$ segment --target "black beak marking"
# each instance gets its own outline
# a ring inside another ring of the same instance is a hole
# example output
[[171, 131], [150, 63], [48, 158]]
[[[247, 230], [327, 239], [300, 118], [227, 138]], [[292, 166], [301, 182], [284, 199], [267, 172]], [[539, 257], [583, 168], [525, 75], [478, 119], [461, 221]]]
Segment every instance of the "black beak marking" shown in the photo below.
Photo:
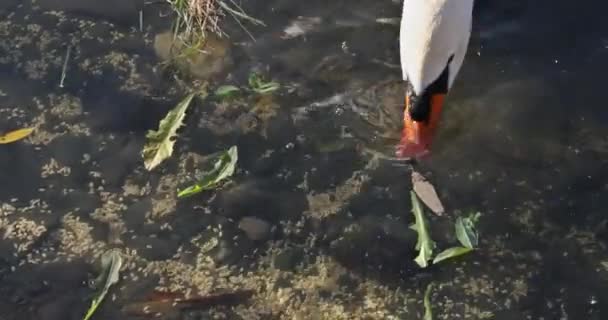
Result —
[[455, 55], [451, 55], [443, 71], [435, 81], [430, 84], [427, 88], [423, 90], [422, 94], [417, 95], [412, 87], [409, 83], [407, 93], [410, 103], [409, 113], [412, 120], [419, 122], [428, 122], [431, 114], [431, 97], [436, 94], [447, 94], [449, 83], [449, 66]]

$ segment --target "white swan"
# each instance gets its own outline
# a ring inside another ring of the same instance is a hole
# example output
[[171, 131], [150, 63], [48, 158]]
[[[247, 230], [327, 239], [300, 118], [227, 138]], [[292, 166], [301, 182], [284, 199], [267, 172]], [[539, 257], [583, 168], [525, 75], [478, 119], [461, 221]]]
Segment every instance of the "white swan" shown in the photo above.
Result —
[[428, 154], [432, 140], [439, 122], [445, 96], [451, 87], [463, 63], [468, 45], [471, 31], [473, 4], [475, 0], [404, 0], [400, 33], [400, 53], [403, 78], [408, 84], [404, 114], [404, 129], [397, 153], [400, 157], [420, 157]]

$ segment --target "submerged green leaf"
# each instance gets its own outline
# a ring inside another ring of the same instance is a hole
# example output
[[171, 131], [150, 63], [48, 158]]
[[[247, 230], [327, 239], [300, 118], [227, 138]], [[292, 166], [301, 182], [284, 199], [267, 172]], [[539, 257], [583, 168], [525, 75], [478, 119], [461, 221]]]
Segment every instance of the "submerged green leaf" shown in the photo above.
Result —
[[215, 92], [215, 96], [223, 98], [224, 97], [226, 97], [236, 92], [240, 91], [240, 88], [237, 87], [233, 85], [225, 85], [218, 87]]
[[105, 283], [103, 287], [92, 301], [90, 306], [87, 312], [83, 318], [83, 320], [89, 320], [93, 315], [103, 301], [111, 286], [119, 281], [119, 272], [122, 265], [122, 256], [118, 250], [110, 250], [101, 257], [101, 261], [103, 272], [100, 276], [99, 280], [104, 279]]
[[415, 193], [411, 190], [410, 195], [411, 195], [412, 209], [415, 219], [415, 223], [412, 227], [418, 234], [416, 248], [419, 252], [418, 256], [415, 258], [415, 262], [421, 267], [424, 268], [428, 266], [428, 261], [432, 259], [433, 251], [435, 244], [431, 238], [429, 233], [426, 219], [425, 219], [422, 207]]
[[142, 154], [144, 161], [145, 168], [150, 171], [166, 159], [172, 155], [177, 130], [183, 125], [183, 121], [187, 109], [191, 102], [195, 94], [191, 93], [185, 98], [161, 120], [157, 131], [149, 130], [146, 136], [146, 143], [144, 146]]
[[251, 74], [250, 72], [248, 79], [248, 83], [251, 88], [258, 86], [261, 81], [259, 76], [257, 73], [253, 72]]
[[195, 184], [178, 192], [178, 198], [188, 197], [206, 190], [214, 189], [220, 182], [229, 177], [232, 176], [235, 170], [238, 157], [237, 146], [232, 146], [230, 149], [221, 153], [216, 161], [212, 170], [204, 174], [202, 178]]
[[435, 264], [447, 259], [454, 258], [465, 254], [473, 250], [472, 248], [462, 247], [453, 247], [445, 250], [438, 254], [433, 260], [433, 264]]
[[479, 218], [480, 214], [478, 211], [477, 213], [473, 214], [468, 217], [463, 218], [459, 216], [455, 224], [455, 230], [456, 236], [460, 243], [465, 247], [472, 249], [476, 248], [478, 244], [478, 234], [475, 226]]
[[431, 305], [430, 298], [433, 286], [433, 283], [430, 283], [427, 287], [425, 291], [424, 299], [423, 301], [425, 310], [424, 319], [425, 320], [433, 320], [432, 306]]
[[250, 73], [248, 80], [249, 86], [251, 90], [259, 94], [263, 94], [267, 93], [272, 92], [280, 88], [280, 84], [272, 81], [268, 82], [264, 82], [261, 78], [257, 73]]

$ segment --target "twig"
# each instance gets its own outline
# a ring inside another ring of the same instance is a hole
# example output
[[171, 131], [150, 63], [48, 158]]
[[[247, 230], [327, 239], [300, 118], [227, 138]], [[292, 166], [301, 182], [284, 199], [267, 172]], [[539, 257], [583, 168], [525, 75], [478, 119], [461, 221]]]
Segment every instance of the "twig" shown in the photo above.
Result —
[[59, 86], [61, 88], [65, 87], [64, 86], [64, 81], [66, 77], [68, 63], [70, 56], [72, 44], [69, 44], [67, 49], [65, 58], [64, 63], [62, 68], [62, 72]]
[[140, 32], [143, 32], [143, 9], [139, 11], [139, 26]]

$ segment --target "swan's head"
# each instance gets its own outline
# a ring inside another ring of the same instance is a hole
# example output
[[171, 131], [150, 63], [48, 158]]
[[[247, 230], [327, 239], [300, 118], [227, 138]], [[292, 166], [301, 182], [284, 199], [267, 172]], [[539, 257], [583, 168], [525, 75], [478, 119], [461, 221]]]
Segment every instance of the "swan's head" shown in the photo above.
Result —
[[416, 90], [410, 82], [406, 91], [404, 118], [404, 127], [401, 141], [397, 150], [397, 155], [401, 157], [418, 158], [425, 156], [429, 153], [430, 147], [441, 118], [445, 98], [450, 87], [449, 68], [452, 59], [451, 58], [444, 70], [436, 80], [421, 90]]
[[440, 120], [445, 98], [455, 79], [463, 63], [467, 49], [471, 28], [473, 0], [410, 0], [404, 2], [400, 38], [400, 53], [403, 78], [408, 83], [404, 116], [404, 125], [402, 137], [396, 154], [400, 157], [417, 158], [427, 155]]

